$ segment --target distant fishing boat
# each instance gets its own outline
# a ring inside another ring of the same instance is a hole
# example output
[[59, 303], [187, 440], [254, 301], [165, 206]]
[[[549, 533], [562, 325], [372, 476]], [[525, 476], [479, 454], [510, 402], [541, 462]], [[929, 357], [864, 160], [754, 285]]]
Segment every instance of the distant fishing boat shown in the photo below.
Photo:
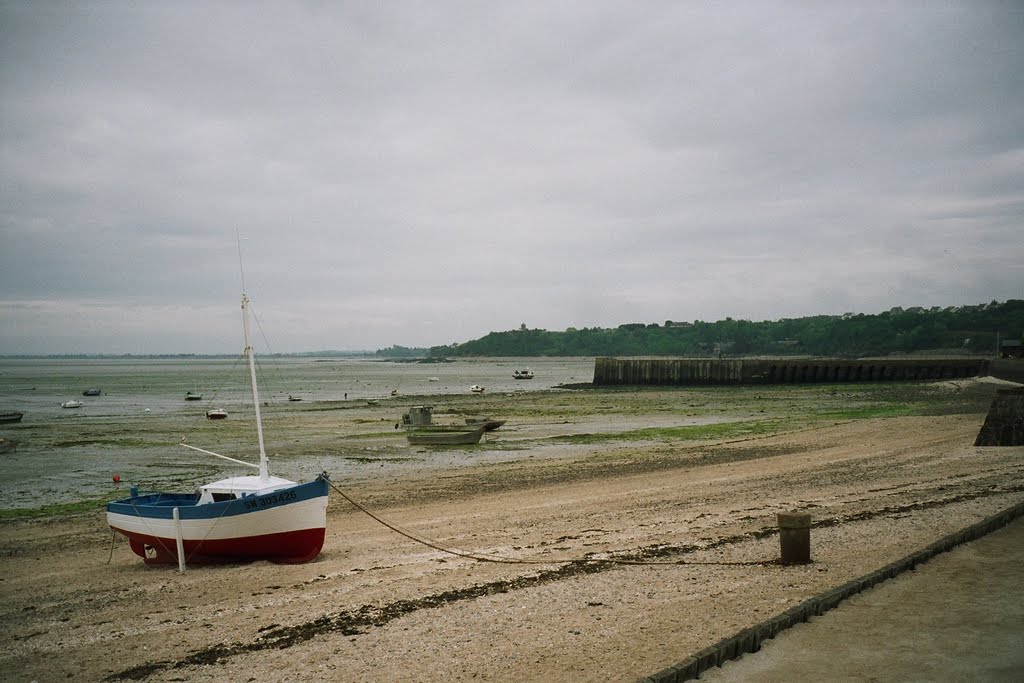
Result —
[[21, 421], [23, 417], [23, 413], [14, 411], [6, 411], [4, 412], [0, 412], [0, 424], [4, 424], [17, 423]]
[[312, 481], [301, 484], [270, 475], [263, 434], [253, 349], [250, 344], [248, 299], [243, 290], [242, 304], [245, 351], [248, 361], [259, 451], [259, 464], [245, 462], [182, 443], [187, 448], [259, 469], [259, 475], [226, 478], [201, 486], [197, 493], [159, 493], [141, 494], [133, 487], [130, 498], [107, 503], [107, 520], [110, 527], [128, 538], [131, 549], [148, 564], [177, 562], [182, 570], [185, 562], [198, 563], [264, 559], [282, 563], [300, 563], [312, 560], [320, 553], [325, 538], [329, 483], [326, 473]]
[[444, 426], [434, 425], [432, 426], [423, 426], [412, 429], [406, 434], [409, 443], [413, 445], [467, 445], [479, 443], [485, 429], [482, 425], [471, 429], [455, 426]]
[[82, 392], [82, 396], [99, 396], [103, 392], [98, 388], [90, 388]]
[[83, 406], [83, 402], [76, 400], [69, 400], [61, 403], [61, 407], [67, 409], [76, 408], [80, 408]]
[[202, 393], [196, 393], [191, 391], [187, 391], [184, 397], [186, 401], [195, 401], [200, 400], [204, 397]]

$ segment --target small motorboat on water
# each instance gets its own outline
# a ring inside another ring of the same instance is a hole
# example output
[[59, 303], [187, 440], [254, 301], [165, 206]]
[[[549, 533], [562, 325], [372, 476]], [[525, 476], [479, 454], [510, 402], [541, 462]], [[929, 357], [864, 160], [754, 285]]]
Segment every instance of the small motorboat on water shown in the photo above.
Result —
[[[326, 472], [308, 483], [298, 483], [271, 475], [264, 443], [253, 350], [249, 341], [248, 299], [243, 291], [242, 302], [245, 354], [248, 360], [259, 450], [259, 464], [242, 461], [182, 443], [183, 447], [258, 469], [258, 475], [230, 477], [203, 485], [194, 493], [159, 492], [142, 494], [133, 486], [130, 497], [107, 504], [107, 520], [110, 527], [128, 538], [130, 547], [147, 564], [177, 563], [182, 571], [186, 563], [205, 563], [262, 560], [284, 563], [306, 563], [319, 555], [325, 539], [329, 484]], [[228, 416], [224, 410], [209, 410], [206, 415], [212, 420]]]
[[61, 407], [66, 409], [75, 408], [80, 408], [83, 406], [83, 402], [76, 400], [70, 400], [61, 403]]

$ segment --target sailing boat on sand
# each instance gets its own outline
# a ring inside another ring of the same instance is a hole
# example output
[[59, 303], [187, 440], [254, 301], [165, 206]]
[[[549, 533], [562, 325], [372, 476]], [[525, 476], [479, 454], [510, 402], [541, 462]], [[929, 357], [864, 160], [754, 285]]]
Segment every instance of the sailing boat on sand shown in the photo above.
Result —
[[196, 493], [139, 493], [133, 486], [129, 498], [107, 503], [107, 519], [110, 527], [128, 538], [131, 549], [148, 564], [178, 563], [183, 570], [185, 563], [212, 563], [263, 559], [281, 563], [304, 563], [319, 556], [325, 538], [329, 483], [326, 472], [310, 482], [300, 484], [270, 475], [264, 443], [253, 348], [250, 343], [249, 301], [245, 293], [243, 281], [242, 308], [245, 351], [248, 361], [260, 457], [258, 465], [225, 456], [182, 443], [187, 448], [258, 469], [259, 475], [232, 477], [205, 484]]

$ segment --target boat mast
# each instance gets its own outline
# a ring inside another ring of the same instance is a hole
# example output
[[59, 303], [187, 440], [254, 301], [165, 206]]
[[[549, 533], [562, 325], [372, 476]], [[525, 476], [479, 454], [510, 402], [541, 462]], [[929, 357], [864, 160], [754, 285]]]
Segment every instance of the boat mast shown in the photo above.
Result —
[[250, 340], [250, 323], [248, 309], [249, 299], [243, 290], [241, 304], [243, 319], [243, 327], [245, 346], [244, 352], [247, 357], [250, 374], [252, 398], [254, 405], [260, 456], [259, 475], [262, 480], [269, 480], [269, 471], [268, 460], [265, 449], [259, 398], [257, 386], [254, 353]]

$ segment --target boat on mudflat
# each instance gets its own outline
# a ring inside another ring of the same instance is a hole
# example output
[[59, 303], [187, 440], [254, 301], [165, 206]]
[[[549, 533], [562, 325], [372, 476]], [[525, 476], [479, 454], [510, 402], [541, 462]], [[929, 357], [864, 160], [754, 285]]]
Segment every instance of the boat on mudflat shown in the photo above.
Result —
[[84, 405], [82, 401], [74, 400], [71, 400], [60, 403], [62, 408], [80, 408]]
[[283, 563], [301, 563], [311, 561], [319, 555], [325, 538], [329, 483], [326, 473], [307, 483], [298, 483], [271, 475], [264, 443], [253, 350], [250, 344], [248, 299], [243, 291], [242, 302], [245, 354], [248, 358], [259, 453], [259, 464], [239, 460], [182, 443], [186, 448], [258, 469], [258, 475], [230, 477], [208, 483], [191, 493], [163, 492], [141, 493], [133, 486], [129, 498], [107, 503], [107, 520], [110, 527], [128, 538], [130, 547], [147, 564], [177, 563], [182, 570], [186, 563], [210, 563], [261, 560]]
[[488, 418], [483, 418], [469, 417], [465, 419], [466, 424], [472, 427], [483, 426], [485, 431], [493, 431], [505, 424], [505, 420], [496, 420]]
[[10, 411], [0, 412], [0, 424], [8, 424], [21, 422], [24, 414], [22, 412]]
[[228, 418], [228, 413], [223, 409], [211, 409], [206, 411], [206, 415], [207, 419], [214, 420], [220, 420]]
[[473, 428], [468, 428], [456, 426], [438, 425], [430, 425], [415, 428], [408, 431], [406, 435], [410, 444], [415, 445], [469, 445], [478, 444], [485, 430], [483, 425]]
[[83, 391], [82, 394], [84, 396], [98, 396], [102, 394], [101, 389], [97, 388], [90, 388]]
[[193, 401], [202, 400], [204, 394], [200, 393], [196, 393], [191, 391], [187, 391], [184, 397], [186, 401]]
[[535, 375], [533, 371], [527, 368], [520, 370], [515, 370], [513, 374], [514, 379], [519, 380], [533, 379]]

